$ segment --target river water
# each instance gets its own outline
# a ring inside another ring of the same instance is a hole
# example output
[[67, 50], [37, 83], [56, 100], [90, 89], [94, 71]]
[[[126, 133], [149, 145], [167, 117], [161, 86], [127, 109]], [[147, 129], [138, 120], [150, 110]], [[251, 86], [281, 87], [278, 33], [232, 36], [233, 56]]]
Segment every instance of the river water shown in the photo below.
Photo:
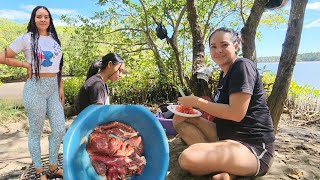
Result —
[[[297, 62], [294, 68], [292, 80], [296, 82], [300, 85], [308, 85], [317, 89], [320, 89], [320, 61], [314, 61], [310, 62]], [[266, 70], [270, 70], [271, 72], [276, 73], [278, 68], [278, 64], [280, 63], [276, 62], [278, 63], [259, 63], [257, 64], [258, 68], [262, 69], [265, 65], [266, 69], [265, 67]]]

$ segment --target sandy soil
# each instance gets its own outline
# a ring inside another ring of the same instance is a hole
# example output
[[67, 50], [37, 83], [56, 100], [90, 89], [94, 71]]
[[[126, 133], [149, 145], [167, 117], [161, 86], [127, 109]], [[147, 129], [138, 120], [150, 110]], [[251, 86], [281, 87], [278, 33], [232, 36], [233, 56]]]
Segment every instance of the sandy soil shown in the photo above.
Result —
[[[293, 121], [288, 115], [283, 114], [281, 119], [276, 137], [276, 157], [271, 169], [266, 175], [256, 179], [268, 180], [272, 179], [276, 180], [280, 179], [285, 180], [299, 179], [320, 180], [320, 119], [309, 122], [295, 119]], [[5, 124], [7, 125], [0, 125], [0, 179], [18, 179], [25, 169], [30, 166], [31, 161], [27, 147], [27, 139], [28, 125], [26, 120], [21, 120], [20, 122]], [[168, 140], [170, 147], [170, 162], [167, 180], [206, 180], [210, 179], [210, 176], [199, 177], [193, 176], [181, 169], [177, 163], [178, 156], [186, 147], [177, 135], [176, 137], [170, 136]], [[47, 149], [48, 145], [47, 140], [50, 130], [48, 123], [46, 122], [41, 142], [43, 146], [43, 155], [48, 155], [48, 150]], [[66, 121], [67, 127], [72, 123], [72, 118]], [[248, 178], [239, 178], [242, 179], [250, 179]]]

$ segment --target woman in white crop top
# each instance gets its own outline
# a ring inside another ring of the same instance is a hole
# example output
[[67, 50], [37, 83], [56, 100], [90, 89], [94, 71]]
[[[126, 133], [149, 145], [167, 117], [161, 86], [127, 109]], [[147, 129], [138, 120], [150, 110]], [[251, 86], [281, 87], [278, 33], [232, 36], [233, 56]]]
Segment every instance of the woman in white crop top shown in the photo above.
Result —
[[[0, 53], [0, 64], [5, 64], [9, 66], [27, 68], [28, 78], [25, 84], [23, 92], [23, 101], [29, 122], [29, 129], [28, 146], [32, 160], [36, 169], [37, 179], [43, 180], [49, 178], [62, 177], [63, 173], [62, 169], [58, 167], [58, 153], [65, 131], [65, 120], [63, 107], [64, 103], [64, 97], [63, 84], [61, 78], [63, 59], [61, 48], [61, 44], [56, 32], [50, 12], [45, 6], [38, 6], [33, 9], [27, 29], [27, 33], [22, 35], [13, 41], [10, 46]], [[41, 156], [40, 139], [46, 114], [48, 117], [52, 131], [49, 140], [49, 163], [50, 165], [48, 170], [42, 165]], [[23, 51], [27, 62], [21, 61], [15, 58], [15, 55]]]

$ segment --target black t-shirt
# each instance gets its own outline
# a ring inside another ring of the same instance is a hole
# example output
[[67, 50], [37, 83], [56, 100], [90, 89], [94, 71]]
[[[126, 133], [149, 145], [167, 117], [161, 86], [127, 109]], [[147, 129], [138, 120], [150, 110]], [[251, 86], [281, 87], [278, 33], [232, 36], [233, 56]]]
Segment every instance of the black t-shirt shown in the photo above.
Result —
[[94, 104], [98, 103], [102, 103], [105, 104], [106, 100], [110, 93], [109, 89], [107, 85], [102, 79], [100, 74], [96, 74], [85, 81], [86, 82], [82, 85], [78, 94], [77, 109], [78, 113], [79, 113], [88, 106]]
[[267, 143], [275, 141], [274, 131], [271, 116], [266, 101], [266, 97], [262, 82], [258, 71], [254, 62], [248, 59], [242, 58], [238, 58], [229, 69], [224, 78], [223, 76], [223, 72], [221, 73], [217, 89], [214, 95], [214, 102], [225, 104], [229, 104], [229, 97], [232, 93], [243, 92], [251, 94], [251, 98], [246, 115], [245, 116], [242, 121], [238, 122], [217, 118], [215, 118], [218, 136], [220, 140], [230, 139], [237, 140], [249, 143], [259, 143], [263, 142]]

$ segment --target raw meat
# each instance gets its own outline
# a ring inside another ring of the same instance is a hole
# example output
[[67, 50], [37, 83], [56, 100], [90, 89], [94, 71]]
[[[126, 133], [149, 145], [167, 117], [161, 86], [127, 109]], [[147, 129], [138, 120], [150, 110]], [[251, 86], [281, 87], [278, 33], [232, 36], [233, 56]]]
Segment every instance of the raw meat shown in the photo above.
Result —
[[106, 180], [111, 180], [124, 179], [131, 175], [136, 174], [141, 174], [142, 171], [146, 163], [144, 156], [142, 156], [144, 149], [142, 139], [134, 129], [126, 124], [115, 121], [110, 123], [104, 124], [97, 127], [95, 129], [91, 134], [86, 148], [90, 156], [93, 166], [97, 173], [102, 176], [106, 176]]

